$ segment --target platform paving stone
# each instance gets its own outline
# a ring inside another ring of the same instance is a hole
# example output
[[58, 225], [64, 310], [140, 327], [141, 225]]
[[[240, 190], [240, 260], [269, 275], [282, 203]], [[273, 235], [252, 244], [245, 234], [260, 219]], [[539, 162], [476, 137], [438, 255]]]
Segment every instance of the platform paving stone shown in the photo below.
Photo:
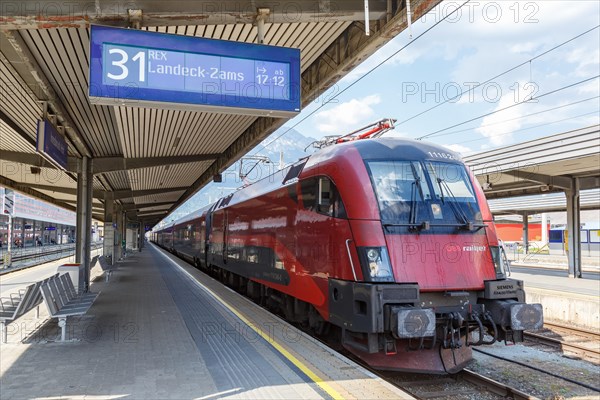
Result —
[[[149, 254], [141, 253], [134, 262], [123, 263], [108, 284], [99, 280], [93, 283], [91, 291], [102, 291], [88, 315], [81, 318], [68, 318], [68, 339], [79, 340], [65, 343], [55, 342], [58, 331], [55, 320], [49, 321], [21, 343], [21, 332], [9, 336], [9, 343], [0, 347], [0, 398], [4, 400], [43, 397], [94, 397], [105, 398], [113, 396], [127, 398], [193, 398], [213, 395], [217, 392], [207, 372], [207, 367], [191, 336], [153, 259]], [[34, 326], [34, 315], [30, 313], [25, 318]], [[46, 315], [42, 306], [42, 318]]]
[[[56, 342], [61, 337], [55, 320], [49, 320], [43, 306], [40, 320], [36, 320], [33, 311], [22, 318], [18, 326], [10, 326], [7, 344], [0, 345], [0, 399], [66, 398], [71, 399], [123, 398], [128, 399], [215, 399], [222, 398], [275, 399], [282, 398], [305, 399], [328, 398], [327, 393], [262, 338], [252, 334], [242, 321], [159, 252], [151, 247], [121, 263], [109, 282], [104, 281], [97, 271], [93, 277], [92, 291], [101, 293], [87, 315], [68, 319], [67, 343]], [[301, 352], [312, 352], [310, 368], [318, 368], [318, 373], [347, 398], [365, 398], [376, 395], [369, 386], [383, 388], [381, 398], [399, 398], [397, 391], [370, 376], [358, 371], [330, 371], [340, 366], [340, 361], [321, 345], [309, 345], [310, 339], [302, 333], [289, 349], [296, 358], [307, 356]], [[257, 323], [282, 323], [278, 319], [230, 291], [233, 297], [226, 299]], [[274, 335], [286, 346], [280, 331]], [[342, 360], [343, 369], [350, 369], [348, 362]], [[194, 274], [210, 280], [207, 276], [193, 270]], [[351, 396], [346, 390], [359, 390]], [[343, 378], [335, 383], [336, 374]]]

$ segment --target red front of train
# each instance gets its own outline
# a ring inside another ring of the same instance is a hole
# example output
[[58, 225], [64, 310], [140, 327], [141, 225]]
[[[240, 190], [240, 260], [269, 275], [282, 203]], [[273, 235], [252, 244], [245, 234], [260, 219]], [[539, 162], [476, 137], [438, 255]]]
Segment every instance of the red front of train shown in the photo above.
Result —
[[[203, 250], [187, 256], [203, 267], [217, 272], [221, 278], [238, 289], [280, 311], [291, 321], [309, 326], [318, 333], [325, 334], [331, 325], [338, 327], [343, 346], [375, 368], [425, 372], [457, 372], [471, 359], [470, 345], [491, 344], [495, 340], [521, 341], [523, 330], [542, 328], [542, 310], [540, 304], [526, 304], [522, 282], [506, 278], [492, 217], [481, 188], [456, 154], [444, 148], [422, 142], [390, 138], [351, 141], [327, 147], [287, 169], [222, 199], [196, 222], [200, 245], [189, 247]], [[190, 220], [174, 226], [173, 233], [190, 228]], [[180, 253], [179, 246], [175, 237], [174, 249]]]

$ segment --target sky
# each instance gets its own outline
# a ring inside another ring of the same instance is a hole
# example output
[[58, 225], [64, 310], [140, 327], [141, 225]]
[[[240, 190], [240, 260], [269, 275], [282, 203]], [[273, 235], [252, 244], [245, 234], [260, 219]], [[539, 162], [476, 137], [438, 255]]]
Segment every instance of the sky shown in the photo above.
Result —
[[[342, 134], [383, 118], [397, 118], [394, 135], [415, 138], [433, 134], [426, 139], [446, 146], [464, 155], [534, 139], [599, 123], [600, 67], [600, 2], [594, 0], [582, 1], [472, 1], [443, 21], [444, 17], [460, 6], [464, 1], [444, 1], [373, 55], [265, 141], [267, 145], [292, 126], [304, 135], [317, 138], [327, 135]], [[554, 47], [591, 29], [588, 33], [554, 50]], [[260, 154], [261, 145], [252, 152]], [[390, 57], [382, 66], [374, 68]], [[429, 32], [424, 32], [437, 23]]]
[[[464, 1], [444, 1], [388, 43], [249, 153], [266, 155], [264, 148], [285, 141], [285, 132], [292, 128], [306, 136], [318, 139], [328, 135], [343, 134], [384, 118], [393, 118], [397, 120], [395, 129], [387, 134], [410, 138], [428, 136], [426, 140], [443, 145], [465, 156], [471, 154], [593, 125], [600, 123], [600, 2], [595, 0], [577, 1], [540, 0], [536, 1], [471, 1], [450, 16]], [[208, 187], [194, 197], [199, 199]]]

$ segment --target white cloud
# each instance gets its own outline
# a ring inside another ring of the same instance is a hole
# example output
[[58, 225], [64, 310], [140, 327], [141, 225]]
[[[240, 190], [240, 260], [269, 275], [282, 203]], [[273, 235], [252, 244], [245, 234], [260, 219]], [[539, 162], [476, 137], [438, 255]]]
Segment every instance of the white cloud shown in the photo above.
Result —
[[340, 134], [359, 127], [359, 124], [365, 122], [370, 118], [374, 116], [375, 112], [371, 106], [379, 104], [381, 100], [380, 96], [375, 94], [358, 99], [354, 99], [340, 104], [328, 110], [322, 111], [315, 115], [316, 123], [318, 130], [325, 134], [329, 134], [333, 133]]
[[575, 76], [579, 77], [588, 78], [597, 75], [599, 71], [598, 66], [600, 62], [600, 49], [592, 49], [588, 47], [579, 47], [569, 52], [565, 60], [577, 66], [574, 69]]
[[[489, 139], [492, 145], [500, 145], [505, 144], [511, 141], [512, 136], [511, 132], [518, 129], [522, 126], [523, 120], [518, 118], [522, 117], [523, 113], [519, 108], [521, 106], [515, 106], [504, 111], [492, 114], [483, 118], [480, 127], [475, 130]], [[499, 110], [514, 104], [514, 97], [511, 93], [502, 97], [493, 111]]]
[[539, 46], [534, 42], [524, 42], [522, 43], [518, 43], [510, 47], [510, 51], [514, 53], [529, 53], [531, 52]]
[[445, 144], [447, 145], [442, 145], [445, 147], [460, 154], [464, 156], [465, 155], [469, 153], [473, 152], [473, 150], [466, 146], [458, 144]]
[[[497, 75], [502, 75], [448, 103], [399, 126], [412, 137], [458, 123], [525, 99], [533, 94], [538, 96], [562, 88], [600, 73], [600, 54], [598, 43], [598, 28], [530, 62], [532, 58], [599, 24], [599, 3], [591, 1], [512, 1], [472, 2], [464, 8], [458, 20], [443, 22], [388, 61], [377, 71], [340, 97], [340, 101], [350, 101], [331, 110], [311, 119], [312, 131], [317, 131], [317, 125], [326, 135], [343, 129], [347, 131], [375, 119], [375, 115], [396, 117], [403, 120], [415, 115]], [[594, 105], [588, 102], [529, 117], [523, 116], [600, 94], [600, 80], [595, 80], [544, 97], [538, 101], [520, 105], [480, 120], [476, 135], [493, 147], [567, 129], [593, 121], [594, 117], [570, 119], [589, 110]], [[408, 34], [405, 30], [346, 76], [340, 86], [361, 76], [409, 42]], [[448, 12], [459, 2], [443, 2], [426, 16], [427, 21], [414, 21], [412, 30], [414, 39], [442, 18], [443, 11]], [[371, 90], [377, 90], [380, 102], [366, 105], [364, 109], [357, 103]], [[404, 84], [417, 84], [418, 92], [399, 103], [398, 96], [406, 94]], [[449, 143], [458, 137], [449, 135], [438, 138], [443, 143]], [[537, 130], [525, 130], [537, 124], [549, 125]], [[499, 6], [501, 10], [498, 20], [494, 19]], [[352, 106], [357, 110], [345, 112]]]

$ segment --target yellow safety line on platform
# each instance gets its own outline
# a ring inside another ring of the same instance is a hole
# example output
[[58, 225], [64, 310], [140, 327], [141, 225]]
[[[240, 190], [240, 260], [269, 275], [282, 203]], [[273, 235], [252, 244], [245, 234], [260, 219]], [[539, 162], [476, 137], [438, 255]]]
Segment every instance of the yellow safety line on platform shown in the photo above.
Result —
[[194, 282], [216, 299], [259, 335], [299, 369], [328, 394], [334, 399], [345, 399], [338, 392], [322, 379], [276, 341], [257, 328], [245, 317], [210, 289], [195, 279], [191, 274], [161, 251], [160, 253], [183, 272], [189, 276], [192, 280]]

